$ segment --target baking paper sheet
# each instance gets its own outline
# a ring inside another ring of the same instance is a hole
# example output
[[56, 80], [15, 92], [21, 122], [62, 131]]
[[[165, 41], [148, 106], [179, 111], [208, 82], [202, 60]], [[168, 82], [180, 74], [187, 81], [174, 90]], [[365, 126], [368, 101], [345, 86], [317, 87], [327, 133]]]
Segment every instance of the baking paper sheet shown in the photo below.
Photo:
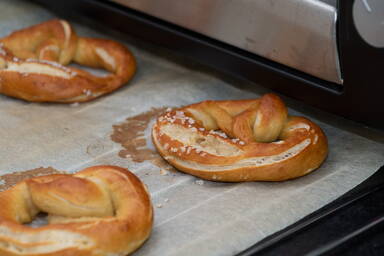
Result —
[[[382, 134], [373, 132], [368, 139], [346, 130], [353, 130], [359, 133], [370, 133], [369, 129], [354, 125], [340, 118], [332, 116], [311, 114], [306, 115], [322, 127], [329, 139], [329, 157], [319, 170], [300, 179], [284, 182], [217, 183], [199, 180], [192, 176], [173, 171], [163, 163], [159, 164], [157, 154], [151, 159], [136, 162], [121, 145], [112, 140], [111, 136], [121, 124], [155, 108], [176, 107], [207, 99], [232, 99], [255, 98], [267, 90], [252, 84], [252, 92], [240, 88], [249, 85], [206, 70], [195, 64], [190, 64], [178, 58], [174, 59], [162, 51], [114, 32], [112, 38], [127, 43], [138, 60], [138, 72], [130, 83], [112, 94], [89, 103], [70, 105], [29, 103], [0, 95], [0, 175], [41, 167], [47, 167], [74, 172], [88, 166], [102, 164], [119, 165], [130, 169], [146, 183], [151, 193], [155, 211], [155, 220], [153, 232], [149, 240], [134, 255], [233, 255], [245, 249], [269, 235], [293, 223], [335, 199], [366, 179], [384, 163], [384, 144], [373, 140], [382, 140]], [[2, 0], [0, 4], [0, 37], [4, 36], [13, 30], [41, 22], [53, 17], [52, 13], [27, 1]], [[153, 150], [149, 136], [150, 124], [144, 124], [138, 134], [141, 149]], [[74, 24], [79, 35], [110, 37], [78, 24]], [[290, 114], [315, 113], [305, 106], [298, 108], [294, 101], [290, 101]]]

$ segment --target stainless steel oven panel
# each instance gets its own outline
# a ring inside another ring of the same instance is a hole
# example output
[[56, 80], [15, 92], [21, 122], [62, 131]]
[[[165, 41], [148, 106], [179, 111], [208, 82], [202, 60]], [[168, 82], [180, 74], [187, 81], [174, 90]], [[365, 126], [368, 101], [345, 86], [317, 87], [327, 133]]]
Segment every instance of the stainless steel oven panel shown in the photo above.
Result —
[[323, 79], [340, 84], [344, 83], [341, 74], [337, 48], [336, 29], [337, 12], [335, 0], [236, 0], [191, 0], [187, 1], [171, 0], [110, 0], [123, 5], [200, 33], [227, 43]]

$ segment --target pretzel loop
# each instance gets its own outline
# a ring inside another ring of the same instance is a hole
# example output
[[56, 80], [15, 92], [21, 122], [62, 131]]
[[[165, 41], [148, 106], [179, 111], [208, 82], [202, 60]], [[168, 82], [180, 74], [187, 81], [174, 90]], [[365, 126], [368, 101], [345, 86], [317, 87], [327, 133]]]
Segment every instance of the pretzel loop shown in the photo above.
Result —
[[[5, 256], [25, 255], [34, 256], [42, 255], [46, 256], [83, 255], [95, 256], [112, 255], [126, 255], [140, 246], [149, 236], [152, 225], [153, 214], [149, 195], [145, 187], [136, 176], [125, 169], [113, 166], [95, 166], [83, 170], [73, 175], [60, 174], [37, 177], [20, 182], [10, 189], [0, 193], [0, 255]], [[39, 212], [48, 212], [49, 225], [36, 228], [20, 225], [32, 221]]]
[[[78, 37], [69, 23], [63, 20], [52, 20], [34, 26], [17, 31], [4, 38], [0, 39], [0, 93], [30, 101], [45, 102], [76, 102], [87, 101], [117, 89], [131, 79], [136, 69], [135, 59], [128, 49], [124, 46], [112, 40]], [[104, 77], [100, 77], [76, 68], [63, 66], [72, 62], [86, 66], [104, 69], [112, 73]]]
[[267, 94], [259, 99], [251, 100], [225, 101], [206, 101], [188, 106], [172, 111], [160, 116], [153, 128], [152, 137], [155, 145], [162, 156], [174, 166], [183, 171], [205, 179], [227, 181], [248, 181], [263, 180], [274, 181], [290, 179], [304, 175], [319, 167], [327, 155], [327, 141], [325, 135], [317, 125], [303, 117], [288, 116], [286, 107], [279, 97], [273, 94]]

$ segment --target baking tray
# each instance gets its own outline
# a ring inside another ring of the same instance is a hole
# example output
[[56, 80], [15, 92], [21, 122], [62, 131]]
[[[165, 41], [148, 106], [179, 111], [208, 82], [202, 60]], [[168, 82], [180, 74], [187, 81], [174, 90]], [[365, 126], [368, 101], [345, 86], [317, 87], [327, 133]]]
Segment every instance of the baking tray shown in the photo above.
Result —
[[[176, 107], [207, 99], [236, 99], [255, 98], [270, 90], [222, 75], [183, 58], [175, 56], [164, 50], [104, 27], [98, 23], [78, 17], [69, 19], [80, 35], [110, 38], [126, 43], [138, 60], [138, 71], [133, 80], [116, 92], [89, 103], [67, 105], [30, 103], [3, 96], [0, 97], [0, 172], [0, 186], [8, 185], [24, 175], [40, 175], [39, 169], [28, 172], [24, 171], [42, 167], [52, 167], [61, 171], [74, 172], [91, 165], [104, 164], [118, 165], [132, 170], [149, 188], [155, 208], [155, 222], [152, 236], [134, 255], [236, 255], [273, 234], [288, 227], [343, 195], [371, 176], [383, 164], [384, 148], [382, 133], [312, 109], [288, 98], [284, 98], [290, 109], [290, 113], [309, 117], [323, 128], [329, 139], [330, 153], [326, 162], [313, 174], [291, 181], [276, 183], [272, 182], [222, 183], [202, 181], [194, 177], [176, 171], [164, 163], [154, 149], [150, 139], [150, 127], [155, 117], [166, 107]], [[58, 15], [28, 1], [3, 0], [1, 4], [0, 35], [5, 35], [11, 31], [44, 21]], [[124, 129], [128, 130], [130, 135], [120, 136]]]

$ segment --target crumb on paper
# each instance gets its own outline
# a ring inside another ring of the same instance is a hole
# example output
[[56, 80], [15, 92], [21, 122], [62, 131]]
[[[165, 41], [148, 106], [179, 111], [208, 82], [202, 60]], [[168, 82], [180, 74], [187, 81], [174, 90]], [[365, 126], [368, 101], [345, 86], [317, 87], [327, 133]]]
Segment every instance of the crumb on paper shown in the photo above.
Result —
[[79, 102], [75, 102], [69, 105], [72, 107], [76, 107], [80, 105], [80, 103]]
[[160, 203], [159, 203], [157, 204], [156, 205], [157, 208], [162, 208], [164, 206]]
[[165, 198], [164, 201], [165, 203], [169, 202], [169, 198]]
[[203, 185], [204, 183], [204, 181], [199, 179], [200, 180], [196, 180], [195, 183], [199, 185]]
[[160, 175], [164, 175], [162, 176], [167, 175], [168, 175], [169, 172], [168, 171], [164, 169], [160, 169]]

